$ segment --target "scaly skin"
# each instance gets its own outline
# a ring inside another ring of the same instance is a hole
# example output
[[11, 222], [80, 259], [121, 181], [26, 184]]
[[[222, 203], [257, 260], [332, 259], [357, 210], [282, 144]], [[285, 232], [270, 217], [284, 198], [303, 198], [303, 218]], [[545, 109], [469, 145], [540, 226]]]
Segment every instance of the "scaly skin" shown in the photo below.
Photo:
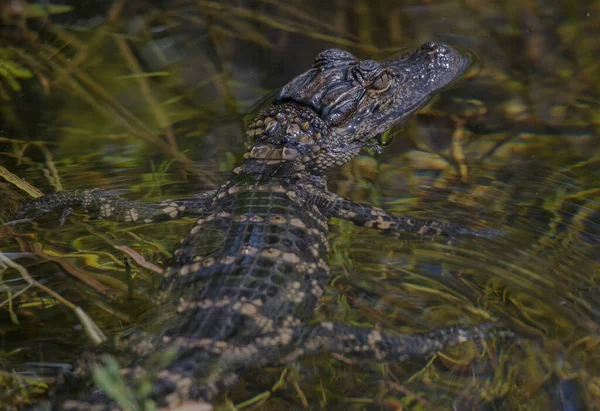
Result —
[[[457, 326], [416, 335], [393, 335], [371, 329], [327, 323], [309, 325], [328, 279], [328, 218], [337, 217], [389, 234], [412, 233], [424, 236], [495, 235], [493, 230], [475, 231], [448, 223], [396, 216], [381, 209], [343, 199], [327, 190], [325, 172], [350, 160], [365, 146], [373, 146], [378, 135], [403, 120], [428, 101], [430, 97], [461, 75], [467, 64], [464, 58], [448, 46], [429, 43], [415, 51], [385, 62], [360, 61], [342, 50], [329, 50], [320, 54], [312, 68], [285, 86], [273, 104], [258, 115], [247, 130], [247, 152], [242, 165], [234, 170], [231, 179], [217, 190], [188, 199], [149, 204], [127, 201], [92, 190], [60, 192], [27, 203], [21, 214], [33, 213], [34, 219], [54, 209], [63, 209], [62, 221], [78, 205], [100, 217], [130, 222], [149, 222], [191, 215], [199, 217], [176, 252], [173, 265], [165, 277], [156, 303], [162, 305], [169, 318], [159, 335], [130, 344], [130, 349], [139, 352], [139, 359], [127, 369], [128, 381], [135, 387], [137, 375], [143, 374], [148, 353], [166, 349], [175, 354], [170, 363], [159, 372], [150, 396], [162, 407], [174, 407], [190, 400], [210, 400], [236, 381], [238, 375], [249, 369], [289, 363], [302, 356], [328, 351], [364, 359], [398, 361], [414, 356], [422, 356], [469, 339], [511, 335], [509, 331], [498, 330], [489, 324], [468, 328]], [[102, 394], [85, 394], [77, 398], [54, 404], [57, 409], [108, 409], [117, 405]]]

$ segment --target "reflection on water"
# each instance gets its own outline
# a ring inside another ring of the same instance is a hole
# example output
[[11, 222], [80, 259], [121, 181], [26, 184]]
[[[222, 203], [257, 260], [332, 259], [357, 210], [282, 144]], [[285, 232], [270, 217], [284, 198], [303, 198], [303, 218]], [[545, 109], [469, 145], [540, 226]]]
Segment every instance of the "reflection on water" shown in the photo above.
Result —
[[[62, 10], [16, 0], [0, 2], [0, 166], [44, 192], [95, 187], [121, 191], [133, 198], [152, 200], [187, 196], [222, 183], [241, 156], [244, 114], [264, 96], [308, 67], [318, 52], [329, 47], [345, 48], [361, 57], [378, 58], [432, 39], [464, 47], [480, 57], [480, 66], [397, 131], [381, 156], [363, 156], [331, 176], [331, 186], [338, 194], [413, 216], [454, 222], [475, 228], [494, 227], [504, 232], [499, 238], [419, 241], [409, 236], [398, 241], [340, 221], [332, 221], [331, 282], [315, 318], [354, 324], [371, 324], [397, 332], [423, 331], [443, 325], [501, 320], [521, 337], [511, 342], [481, 341], [401, 364], [359, 364], [326, 355], [302, 360], [291, 369], [266, 369], [241, 384], [227, 395], [236, 405], [276, 387], [263, 409], [314, 407], [334, 409], [472, 408], [495, 409], [579, 409], [600, 407], [600, 350], [598, 346], [599, 293], [598, 242], [600, 233], [599, 80], [598, 2], [349, 1], [285, 3], [272, 1], [175, 1], [166, 5], [116, 1], [107, 9], [66, 1]], [[119, 246], [128, 245], [151, 263], [164, 268], [189, 221], [133, 227], [72, 217], [65, 228], [50, 220], [23, 226], [0, 228], [0, 250], [28, 269], [35, 279], [73, 303], [81, 306], [109, 336], [138, 325], [151, 330], [149, 295], [159, 280], [153, 270], [126, 259]], [[55, 299], [27, 284], [16, 271], [0, 266], [0, 389], [0, 403], [19, 404], [54, 380], [31, 378], [15, 381], [11, 372], [55, 378], [57, 372], [30, 363], [69, 364], [88, 342], [76, 317]], [[26, 186], [7, 178], [0, 181], [3, 221], [28, 197]]]

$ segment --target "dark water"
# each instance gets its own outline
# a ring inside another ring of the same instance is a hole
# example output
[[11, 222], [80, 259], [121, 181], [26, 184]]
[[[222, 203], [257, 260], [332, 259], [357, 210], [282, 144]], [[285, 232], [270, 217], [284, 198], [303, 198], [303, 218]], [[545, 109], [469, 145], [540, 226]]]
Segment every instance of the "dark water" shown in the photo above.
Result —
[[[63, 11], [45, 7], [19, 9], [20, 1], [0, 1], [3, 21], [0, 32], [0, 166], [47, 194], [56, 190], [98, 187], [148, 201], [187, 196], [222, 183], [241, 156], [244, 116], [259, 101], [308, 67], [319, 50], [342, 47], [362, 58], [380, 58], [433, 39], [471, 51], [478, 59], [477, 69], [396, 131], [382, 155], [365, 154], [331, 176], [330, 187], [339, 194], [403, 214], [458, 223], [477, 228], [494, 227], [507, 233], [500, 238], [424, 242], [390, 239], [341, 221], [332, 222], [331, 283], [315, 319], [373, 326], [397, 332], [425, 331], [443, 325], [503, 320], [521, 336], [514, 342], [473, 342], [429, 358], [400, 364], [350, 363], [325, 355], [303, 360], [290, 369], [262, 369], [221, 399], [221, 404], [257, 404], [264, 409], [301, 409], [304, 400], [313, 409], [591, 409], [600, 407], [600, 265], [600, 138], [600, 1], [255, 1], [95, 2], [74, 1], [70, 12], [26, 20], [27, 32], [18, 16]], [[140, 324], [135, 320], [149, 309], [149, 294], [160, 276], [130, 260], [116, 246], [129, 246], [155, 265], [165, 267], [176, 243], [191, 221], [134, 227], [73, 217], [61, 228], [55, 218], [30, 224], [0, 228], [0, 251], [25, 268], [38, 281], [87, 312], [108, 336]], [[0, 266], [0, 404], [19, 404], [51, 384], [58, 372], [27, 363], [69, 364], [89, 340], [73, 312], [37, 287], [29, 287], [16, 270]], [[14, 181], [0, 178], [0, 215], [5, 222], [30, 195]], [[254, 397], [276, 386], [271, 396], [263, 402]], [[26, 379], [28, 373], [48, 376], [48, 380]]]

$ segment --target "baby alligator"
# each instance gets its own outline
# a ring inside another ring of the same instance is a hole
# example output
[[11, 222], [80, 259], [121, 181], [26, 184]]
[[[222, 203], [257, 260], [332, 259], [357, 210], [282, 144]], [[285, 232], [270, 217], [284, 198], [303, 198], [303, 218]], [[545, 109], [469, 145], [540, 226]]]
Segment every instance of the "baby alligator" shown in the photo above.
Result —
[[[359, 60], [347, 52], [333, 48], [318, 55], [312, 68], [285, 85], [274, 102], [255, 117], [246, 131], [247, 151], [241, 166], [233, 170], [232, 178], [218, 189], [186, 199], [156, 203], [131, 202], [94, 190], [58, 192], [27, 202], [20, 214], [37, 218], [55, 209], [63, 209], [62, 223], [76, 205], [102, 218], [134, 223], [149, 222], [192, 215], [198, 218], [174, 255], [173, 264], [163, 280], [157, 300], [168, 319], [157, 336], [130, 343], [129, 347], [138, 352], [138, 360], [124, 371], [129, 385], [136, 387], [151, 352], [170, 352], [170, 362], [158, 371], [149, 396], [160, 406], [171, 408], [198, 400], [209, 401], [235, 383], [239, 375], [250, 369], [290, 363], [303, 356], [327, 351], [367, 360], [401, 361], [412, 356], [423, 356], [470, 339], [508, 335], [490, 324], [471, 327], [455, 326], [421, 334], [397, 335], [367, 328], [324, 322], [316, 324], [310, 322], [328, 279], [328, 219], [336, 217], [392, 235], [411, 233], [422, 236], [494, 236], [493, 230], [476, 231], [448, 223], [397, 216], [376, 207], [352, 202], [327, 190], [326, 172], [354, 158], [364, 146], [377, 147], [377, 137], [424, 105], [438, 91], [461, 76], [468, 64], [467, 59], [449, 46], [429, 42], [414, 51], [383, 62]], [[104, 394], [95, 392], [55, 403], [57, 409], [105, 410], [118, 406]]]

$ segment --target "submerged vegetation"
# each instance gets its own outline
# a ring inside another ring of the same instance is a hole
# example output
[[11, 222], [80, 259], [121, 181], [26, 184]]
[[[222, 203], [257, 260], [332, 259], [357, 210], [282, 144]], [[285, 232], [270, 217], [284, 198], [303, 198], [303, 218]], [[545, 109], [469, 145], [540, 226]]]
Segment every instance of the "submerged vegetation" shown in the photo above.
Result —
[[[600, 214], [600, 63], [599, 2], [594, 0], [569, 2], [525, 1], [483, 2], [456, 0], [442, 2], [381, 0], [280, 2], [275, 0], [149, 2], [116, 0], [105, 6], [66, 0], [60, 6], [14, 0], [0, 0], [0, 218], [7, 223], [24, 200], [61, 189], [100, 188], [133, 198], [153, 201], [185, 196], [218, 186], [242, 157], [244, 115], [272, 91], [306, 68], [319, 50], [332, 47], [345, 48], [364, 58], [378, 58], [433, 38], [470, 49], [479, 62], [463, 82], [441, 96], [401, 129], [389, 134], [383, 155], [363, 155], [330, 178], [337, 194], [382, 206], [398, 213], [502, 230], [506, 235], [493, 240], [473, 239], [446, 243], [384, 238], [341, 221], [332, 222], [331, 281], [317, 314], [318, 320], [377, 326], [397, 332], [417, 332], [457, 322], [503, 321], [522, 337], [510, 343], [480, 341], [401, 364], [355, 363], [343, 357], [325, 355], [304, 359], [292, 367], [261, 370], [219, 399], [217, 406], [226, 409], [338, 408], [342, 409], [421, 409], [472, 408], [507, 409], [600, 408], [600, 270], [598, 266]], [[137, 327], [151, 332], [154, 315], [149, 299], [175, 246], [192, 221], [127, 226], [75, 216], [59, 227], [58, 214], [30, 224], [0, 225], [0, 407], [26, 404], [53, 393], [59, 381], [69, 379], [84, 348]], [[114, 351], [90, 377], [124, 403], [145, 393], [124, 391], [116, 369], [127, 360]]]

